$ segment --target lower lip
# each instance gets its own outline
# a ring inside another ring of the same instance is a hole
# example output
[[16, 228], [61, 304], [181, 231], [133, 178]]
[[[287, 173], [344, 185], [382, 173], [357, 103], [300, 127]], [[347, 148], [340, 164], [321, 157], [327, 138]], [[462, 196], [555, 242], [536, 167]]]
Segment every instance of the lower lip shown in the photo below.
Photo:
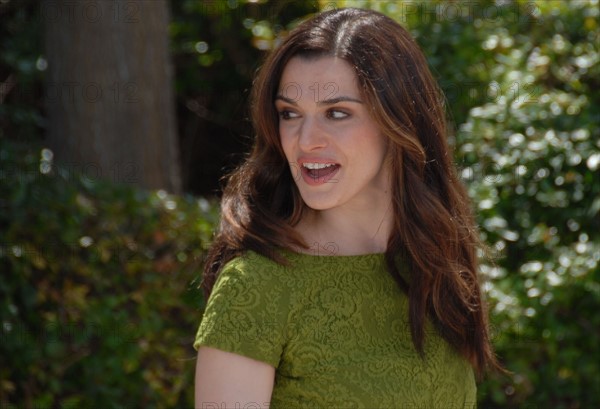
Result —
[[334, 170], [326, 175], [319, 177], [315, 177], [309, 173], [309, 170], [303, 166], [301, 166], [301, 171], [302, 177], [306, 184], [313, 186], [317, 186], [322, 185], [326, 183], [337, 183], [337, 179], [335, 177], [340, 169], [340, 165], [336, 165]]

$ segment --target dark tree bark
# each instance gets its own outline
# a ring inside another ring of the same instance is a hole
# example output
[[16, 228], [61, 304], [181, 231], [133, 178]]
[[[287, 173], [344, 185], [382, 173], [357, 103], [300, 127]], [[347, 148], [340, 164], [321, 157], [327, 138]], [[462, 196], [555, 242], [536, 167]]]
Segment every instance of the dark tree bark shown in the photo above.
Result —
[[166, 0], [96, 0], [90, 1], [48, 0], [40, 5], [45, 27], [45, 46], [48, 63], [46, 93], [48, 116], [48, 142], [59, 164], [92, 177], [100, 177], [122, 183], [133, 183], [148, 189], [162, 188], [177, 194], [181, 189], [179, 157], [167, 29], [169, 18], [168, 6]]

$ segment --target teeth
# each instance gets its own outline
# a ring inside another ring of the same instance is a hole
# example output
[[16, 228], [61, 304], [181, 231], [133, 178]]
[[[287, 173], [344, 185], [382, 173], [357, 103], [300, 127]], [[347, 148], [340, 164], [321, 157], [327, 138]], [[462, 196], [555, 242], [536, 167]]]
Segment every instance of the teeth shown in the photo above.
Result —
[[307, 168], [312, 170], [317, 169], [322, 169], [336, 165], [332, 163], [325, 164], [323, 163], [303, 163], [303, 166]]

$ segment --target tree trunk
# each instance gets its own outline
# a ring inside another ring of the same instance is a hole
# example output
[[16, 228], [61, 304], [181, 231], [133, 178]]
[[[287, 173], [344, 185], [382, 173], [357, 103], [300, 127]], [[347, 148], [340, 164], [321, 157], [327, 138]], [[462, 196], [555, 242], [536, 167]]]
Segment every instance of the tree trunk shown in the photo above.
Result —
[[108, 179], [118, 183], [132, 183], [148, 189], [164, 189], [177, 194], [181, 191], [180, 169], [167, 30], [169, 18], [168, 6], [166, 0], [95, 0], [91, 1], [47, 0], [40, 5], [42, 17], [45, 23], [45, 46], [48, 64], [46, 91], [46, 101], [48, 112], [48, 142], [59, 164], [74, 172], [83, 172], [86, 177]]

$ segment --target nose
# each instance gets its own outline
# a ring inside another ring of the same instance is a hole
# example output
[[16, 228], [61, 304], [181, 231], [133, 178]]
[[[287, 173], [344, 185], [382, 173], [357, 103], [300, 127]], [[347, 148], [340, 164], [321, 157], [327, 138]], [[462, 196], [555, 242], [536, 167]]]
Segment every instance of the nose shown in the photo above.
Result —
[[319, 126], [318, 121], [314, 118], [307, 117], [303, 122], [299, 132], [298, 144], [301, 149], [306, 152], [325, 147], [327, 143], [327, 139], [323, 129]]

